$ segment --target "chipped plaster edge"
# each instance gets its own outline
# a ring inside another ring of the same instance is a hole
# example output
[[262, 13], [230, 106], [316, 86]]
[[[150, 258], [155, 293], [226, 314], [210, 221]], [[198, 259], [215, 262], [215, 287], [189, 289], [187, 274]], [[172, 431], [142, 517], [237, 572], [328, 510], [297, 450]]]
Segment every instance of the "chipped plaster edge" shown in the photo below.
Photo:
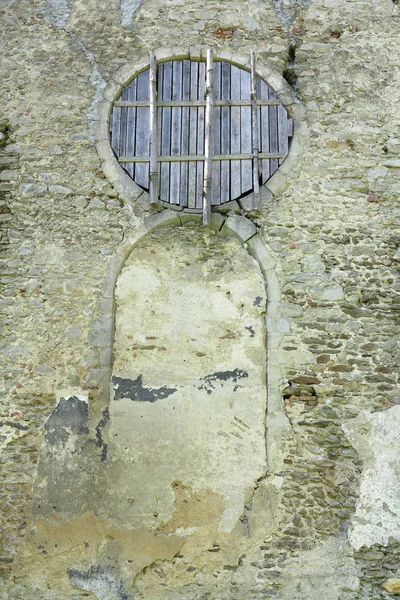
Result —
[[[276, 262], [268, 246], [260, 236], [253, 222], [242, 216], [225, 217], [217, 213], [212, 215], [209, 227], [223, 237], [232, 236], [240, 240], [251, 256], [258, 262], [265, 281], [267, 295], [266, 308], [266, 349], [267, 353], [266, 444], [267, 465], [269, 473], [273, 473], [280, 469], [283, 463], [283, 442], [290, 430], [290, 424], [285, 412], [280, 387], [284, 380], [277, 354], [285, 336], [290, 330], [290, 323], [281, 316], [281, 289], [279, 280], [275, 270]], [[112, 366], [115, 323], [115, 289], [118, 277], [126, 260], [139, 242], [156, 229], [167, 225], [182, 226], [189, 222], [201, 222], [201, 216], [194, 214], [184, 214], [168, 209], [142, 220], [142, 225], [127, 236], [110, 259], [107, 266], [101, 299], [103, 318], [107, 320], [107, 330], [111, 333], [107, 347], [109, 359], [108, 364], [96, 369], [99, 373], [99, 393], [98, 400], [108, 404], [110, 399], [110, 385]], [[95, 325], [98, 315], [92, 321], [91, 330]]]

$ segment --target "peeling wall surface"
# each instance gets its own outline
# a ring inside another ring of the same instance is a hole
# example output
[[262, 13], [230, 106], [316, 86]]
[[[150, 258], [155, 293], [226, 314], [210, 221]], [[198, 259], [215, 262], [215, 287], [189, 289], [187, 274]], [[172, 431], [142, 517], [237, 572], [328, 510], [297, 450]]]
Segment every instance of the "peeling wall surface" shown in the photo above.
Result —
[[[25, 1], [5, 0], [1, 6], [0, 123], [1, 328], [0, 441], [1, 478], [0, 597], [8, 600], [321, 600], [387, 600], [400, 595], [400, 428], [398, 372], [400, 230], [399, 224], [400, 168], [400, 8], [398, 0], [209, 0], [204, 7], [192, 0], [45, 0]], [[121, 86], [146, 67], [150, 51], [160, 60], [202, 56], [208, 46], [222, 59], [248, 68], [250, 51], [254, 51], [258, 73], [272, 86], [294, 120], [294, 134], [289, 155], [275, 175], [260, 190], [260, 209], [254, 210], [249, 196], [213, 209], [210, 226], [202, 227], [200, 215], [180, 208], [149, 207], [148, 193], [130, 182], [108, 147], [109, 113]]]
[[[115, 476], [109, 487], [124, 488], [126, 495], [135, 497], [133, 522], [137, 519], [152, 528], [156, 519], [168, 521], [173, 517], [174, 496], [172, 487], [176, 481], [200, 491], [220, 495], [224, 506], [219, 522], [212, 524], [214, 529], [229, 533], [237, 524], [244, 511], [245, 498], [266, 470], [265, 440], [266, 385], [265, 318], [265, 287], [259, 266], [237, 240], [226, 238], [221, 240], [198, 227], [176, 228], [170, 225], [146, 238], [127, 260], [118, 280], [116, 291], [116, 326], [113, 373], [112, 378], [114, 393], [110, 407], [109, 456], [113, 454]], [[126, 469], [130, 473], [131, 481], [124, 475]]]

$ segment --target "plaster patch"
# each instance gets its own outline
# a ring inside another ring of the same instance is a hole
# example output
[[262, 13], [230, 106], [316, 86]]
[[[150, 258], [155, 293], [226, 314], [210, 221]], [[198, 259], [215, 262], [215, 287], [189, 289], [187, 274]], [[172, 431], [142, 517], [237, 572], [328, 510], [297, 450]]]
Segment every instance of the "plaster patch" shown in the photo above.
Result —
[[400, 490], [400, 406], [395, 406], [386, 411], [373, 413], [367, 410], [362, 411], [356, 418], [343, 424], [342, 428], [352, 445], [358, 453], [364, 464], [361, 479], [359, 495], [355, 514], [352, 519], [348, 535], [350, 543], [358, 550], [363, 546], [371, 546], [375, 544], [387, 545], [390, 537], [400, 542], [400, 508], [399, 504]]
[[[265, 308], [256, 298], [265, 299], [264, 282], [259, 266], [235, 238], [219, 238], [211, 231], [189, 224], [182, 228], [168, 227], [155, 231], [140, 242], [130, 255], [121, 271], [116, 288], [116, 319], [113, 378], [117, 402], [111, 401], [108, 456], [114, 465], [108, 484], [109, 489], [119, 489], [121, 493], [121, 510], [116, 512], [116, 518], [123, 514], [123, 498], [135, 497], [133, 518], [139, 526], [151, 527], [170, 520], [173, 513], [172, 481], [179, 481], [197, 492], [207, 490], [222, 497], [224, 505], [217, 521], [221, 532], [231, 532], [242, 515], [246, 497], [266, 469], [265, 443], [266, 389]], [[249, 336], [250, 325], [255, 335]]]
[[67, 398], [61, 398], [57, 406], [52, 413], [44, 427], [46, 434], [46, 440], [51, 445], [65, 445], [72, 434], [85, 434], [89, 432], [88, 426], [89, 412], [87, 402], [81, 400], [75, 396]]
[[89, 78], [90, 83], [95, 91], [90, 106], [86, 109], [85, 114], [87, 120], [92, 131], [92, 139], [95, 139], [93, 127], [95, 122], [99, 121], [100, 117], [100, 106], [104, 99], [103, 96], [103, 92], [107, 85], [103, 77], [102, 76], [95, 57], [94, 53], [90, 51], [79, 37], [71, 31], [70, 36], [79, 47], [87, 60], [91, 68], [91, 72]]
[[333, 537], [316, 545], [312, 549], [303, 552], [298, 557], [294, 557], [289, 560], [284, 575], [281, 580], [282, 585], [279, 597], [282, 600], [320, 600], [321, 596], [325, 600], [342, 600], [348, 597], [346, 593], [359, 591], [359, 582], [351, 548], [345, 539], [341, 537]]
[[96, 565], [91, 567], [86, 571], [81, 571], [77, 569], [68, 569], [67, 573], [72, 584], [76, 587], [95, 593], [99, 600], [129, 600], [129, 596], [124, 589], [124, 585], [122, 581], [117, 579], [113, 569]]
[[146, 0], [120, 0], [121, 20], [121, 25], [127, 28], [131, 28], [133, 24], [135, 15], [139, 9]]
[[[58, 582], [58, 590], [65, 592], [60, 597], [72, 599], [71, 584], [79, 588], [92, 591], [99, 600], [127, 600], [132, 597], [132, 582], [137, 574], [157, 560], [171, 560], [181, 549], [185, 541], [185, 537], [146, 531], [142, 529], [116, 528], [111, 525], [107, 518], [88, 513], [62, 523], [62, 514], [57, 514], [53, 523], [41, 518], [35, 520], [31, 535], [27, 537], [26, 542], [31, 561], [28, 567], [33, 581], [40, 585], [46, 585], [48, 590], [52, 588], [54, 573], [57, 572]], [[24, 568], [17, 561], [16, 568], [20, 576], [24, 574]]]
[[134, 380], [114, 376], [112, 377], [113, 385], [115, 391], [114, 400], [119, 400], [123, 398], [128, 398], [134, 401], [154, 402], [157, 400], [166, 398], [175, 392], [176, 392], [176, 388], [169, 388], [165, 386], [156, 388], [150, 387], [144, 387], [142, 384], [142, 375], [140, 375]]
[[50, 23], [54, 26], [59, 29], [63, 29], [68, 21], [70, 14], [70, 0], [46, 0], [46, 6], [47, 18]]
[[[249, 377], [246, 371], [237, 368], [231, 371], [222, 371], [209, 374], [202, 378], [203, 384], [198, 388], [199, 390], [204, 389], [208, 392], [206, 393], [210, 395], [215, 388], [217, 382], [219, 381], [220, 385], [224, 385], [222, 383], [231, 379], [235, 385], [233, 389], [234, 393], [240, 386], [237, 380]], [[253, 338], [255, 333], [253, 332]]]

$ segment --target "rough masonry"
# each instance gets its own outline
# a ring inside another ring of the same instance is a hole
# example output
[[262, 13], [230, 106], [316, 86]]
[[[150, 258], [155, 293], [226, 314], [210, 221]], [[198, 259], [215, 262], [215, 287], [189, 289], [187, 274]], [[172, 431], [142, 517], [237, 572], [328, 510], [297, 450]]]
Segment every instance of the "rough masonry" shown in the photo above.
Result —
[[[0, 435], [2, 532], [0, 542], [1, 597], [10, 600], [162, 600], [320, 600], [363, 600], [396, 598], [400, 590], [399, 464], [398, 313], [400, 154], [400, 7], [394, 0], [253, 0], [248, 2], [211, 0], [203, 7], [191, 0], [154, 1], [9, 0], [1, 7], [0, 209], [2, 254], [0, 308], [2, 314]], [[269, 72], [272, 87], [285, 80], [285, 100], [299, 116], [290, 167], [282, 168], [274, 182], [262, 189], [260, 211], [248, 212], [245, 199], [214, 215], [210, 229], [200, 228], [198, 216], [163, 209], [150, 214], [146, 193], [122, 186], [104, 157], [108, 145], [97, 137], [113, 99], [111, 91], [127, 81], [151, 50], [171, 56], [206, 46], [238, 63], [254, 49], [259, 67]]]

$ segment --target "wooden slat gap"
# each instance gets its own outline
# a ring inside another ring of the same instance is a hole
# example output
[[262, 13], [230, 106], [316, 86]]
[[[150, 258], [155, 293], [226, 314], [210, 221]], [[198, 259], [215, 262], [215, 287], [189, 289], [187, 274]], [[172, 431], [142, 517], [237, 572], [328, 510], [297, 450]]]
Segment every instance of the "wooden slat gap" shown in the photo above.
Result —
[[[182, 156], [176, 155], [174, 156], [158, 156], [158, 162], [176, 162], [205, 161], [205, 155], [190, 155]], [[213, 161], [248, 160], [253, 158], [253, 153], [239, 154], [214, 155], [210, 158]], [[133, 156], [131, 157], [121, 157], [118, 159], [120, 163], [129, 163], [136, 162], [143, 163], [150, 162], [150, 156], [137, 157]], [[281, 153], [259, 153], [258, 155], [259, 159], [283, 159], [285, 156]]]
[[[177, 100], [173, 101], [157, 101], [157, 107], [206, 107], [206, 101], [198, 100]], [[252, 99], [234, 100], [228, 100], [214, 100], [214, 106], [220, 107], [229, 106], [252, 106]], [[150, 103], [146, 101], [115, 101], [114, 107], [126, 108], [139, 107], [149, 107]], [[279, 106], [281, 103], [277, 100], [257, 100], [256, 102], [258, 106]]]

